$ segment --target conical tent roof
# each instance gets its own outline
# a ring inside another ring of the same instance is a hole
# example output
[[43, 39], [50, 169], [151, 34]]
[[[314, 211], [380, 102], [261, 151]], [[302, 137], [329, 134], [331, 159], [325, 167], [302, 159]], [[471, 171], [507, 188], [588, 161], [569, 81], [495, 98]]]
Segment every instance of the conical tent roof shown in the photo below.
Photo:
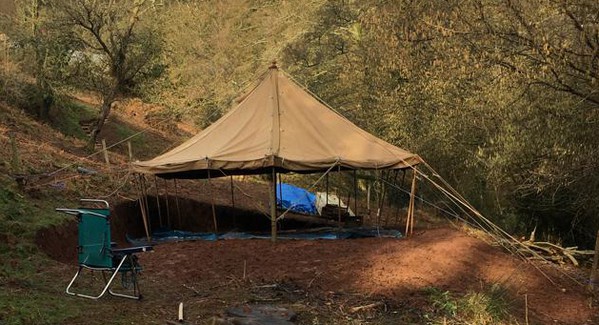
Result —
[[392, 145], [368, 133], [324, 105], [278, 70], [276, 66], [272, 66], [258, 85], [233, 109], [210, 126], [174, 149], [150, 160], [133, 163], [133, 168], [138, 172], [154, 174], [167, 178], [206, 178], [208, 170], [219, 171], [212, 173], [211, 177], [230, 175], [265, 173], [274, 167], [279, 172], [289, 171], [303, 173], [323, 171], [339, 164], [343, 169], [399, 169], [406, 168], [421, 162], [419, 156]]

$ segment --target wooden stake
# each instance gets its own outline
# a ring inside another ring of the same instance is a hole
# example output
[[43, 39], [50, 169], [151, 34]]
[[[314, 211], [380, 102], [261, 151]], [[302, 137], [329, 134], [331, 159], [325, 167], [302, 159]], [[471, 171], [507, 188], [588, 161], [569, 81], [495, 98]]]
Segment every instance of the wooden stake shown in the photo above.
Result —
[[184, 321], [183, 308], [183, 302], [180, 302], [178, 310], [178, 320], [179, 322], [183, 322]]
[[105, 139], [102, 139], [102, 149], [106, 165], [110, 165], [109, 157], [108, 154], [107, 147]]
[[132, 146], [131, 141], [127, 141], [128, 152], [129, 156], [129, 161], [131, 162], [133, 161], [133, 157]]
[[276, 172], [274, 166], [270, 175], [269, 174], [270, 196], [271, 222], [271, 238], [272, 242], [276, 242], [277, 232], [277, 220], [276, 197]]
[[525, 324], [528, 325], [529, 325], [528, 314], [528, 303], [527, 294], [524, 295], [525, 299]]
[[210, 195], [211, 200], [211, 204], [213, 220], [214, 229], [215, 233], [218, 233], [218, 228], [216, 214], [215, 208], [213, 190], [212, 191], [211, 175], [210, 170], [208, 170], [208, 179]]
[[599, 280], [598, 268], [599, 266], [599, 231], [598, 229], [596, 240], [595, 248], [595, 252], [591, 272], [589, 285], [589, 289], [593, 290], [595, 287], [596, 282]]

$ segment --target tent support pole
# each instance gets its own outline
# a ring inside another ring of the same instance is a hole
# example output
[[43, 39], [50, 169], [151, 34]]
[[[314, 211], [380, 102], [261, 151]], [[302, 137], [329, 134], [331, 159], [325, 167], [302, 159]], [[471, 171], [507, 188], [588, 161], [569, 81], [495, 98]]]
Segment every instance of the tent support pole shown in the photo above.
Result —
[[164, 178], [165, 194], [166, 213], [167, 215], [167, 224], [170, 229], [171, 227], [170, 213], [169, 200], [168, 181], [169, 180], [165, 179]]
[[329, 176], [327, 172], [326, 177], [326, 181], [325, 198], [325, 206], [329, 205], [328, 204], [329, 188]]
[[141, 181], [141, 176], [137, 175], [136, 179], [138, 184], [139, 196], [139, 203], [142, 216], [142, 220], [144, 225], [144, 229], [146, 234], [146, 238], [149, 243], [150, 241], [150, 236], [148, 226], [148, 222], [146, 213], [144, 206], [143, 199], [144, 201], [143, 194], [143, 193]]
[[160, 200], [160, 196], [158, 188], [157, 178], [155, 175], [154, 180], [156, 192], [156, 201], [158, 212], [159, 220], [159, 224], [162, 229], [163, 226], [163, 222], [161, 212]]
[[233, 176], [231, 174], [230, 179], [231, 195], [231, 203], [233, 208], [235, 208], [234, 190]]
[[[280, 197], [281, 203], [281, 209], [282, 207], [283, 196], [282, 187], [282, 173], [278, 173], [280, 174], [277, 174], [278, 180], [278, 185], [279, 189], [278, 189]], [[275, 200], [276, 198], [276, 191], [275, 193]]]
[[[235, 209], [235, 205], [234, 190], [234, 184], [233, 177], [231, 174], [230, 178], [231, 196], [231, 202], [233, 209]], [[237, 227], [236, 224], [236, 214], [237, 214], [234, 210], [233, 215], [233, 227]]]
[[276, 196], [276, 172], [274, 166], [270, 175], [269, 176], [270, 197], [271, 231], [271, 238], [272, 242], [276, 242], [277, 232], [277, 219]]
[[214, 229], [215, 233], [218, 233], [218, 228], [216, 214], [215, 208], [213, 191], [212, 187], [211, 176], [210, 170], [208, 168], [208, 181], [210, 196], [211, 202], [211, 206], [213, 221]]
[[177, 212], [178, 220], [178, 226], [181, 230], [182, 228], [181, 222], [182, 224], [181, 217], [179, 201], [178, 188], [177, 179], [174, 179], [175, 195]]
[[413, 171], [413, 176], [409, 202], [407, 219], [406, 222], [406, 231], [405, 229], [406, 236], [410, 236], [411, 235], [413, 231], [414, 219], [413, 215], [414, 213], [414, 205], [416, 186], [416, 173], [417, 172]]
[[[355, 169], [353, 172], [354, 198], [354, 213], [357, 218], [358, 214], [359, 216], [357, 206], [358, 197], [357, 178], [357, 172]], [[348, 206], [349, 208], [349, 203]]]
[[144, 175], [140, 175], [142, 194], [143, 199], [142, 202], [143, 206], [146, 216], [148, 220], [148, 224], [149, 234], [153, 233], [152, 232], [151, 217], [149, 207], [148, 194], [148, 190], [146, 184], [146, 179]]
[[[338, 217], [338, 227], [340, 228], [342, 227], [341, 220], [341, 194], [342, 193], [338, 192], [338, 207], [337, 211]], [[339, 177], [340, 179], [341, 175], [341, 165], [339, 164], [337, 169]]]

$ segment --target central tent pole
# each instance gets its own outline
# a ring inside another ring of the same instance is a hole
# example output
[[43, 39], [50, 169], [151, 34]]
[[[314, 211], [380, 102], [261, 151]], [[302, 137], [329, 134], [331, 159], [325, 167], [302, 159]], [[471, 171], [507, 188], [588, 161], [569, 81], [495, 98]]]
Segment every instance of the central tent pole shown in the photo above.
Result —
[[277, 218], [276, 195], [276, 172], [274, 166], [269, 176], [270, 197], [270, 201], [271, 229], [271, 238], [272, 242], [276, 242], [277, 232]]

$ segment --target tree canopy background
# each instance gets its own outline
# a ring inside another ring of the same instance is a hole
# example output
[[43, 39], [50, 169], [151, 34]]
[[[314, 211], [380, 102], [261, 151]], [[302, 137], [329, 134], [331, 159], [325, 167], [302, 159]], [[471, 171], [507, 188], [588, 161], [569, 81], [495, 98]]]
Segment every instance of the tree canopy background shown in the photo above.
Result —
[[[297, 80], [359, 126], [392, 143], [420, 154], [485, 214], [512, 232], [525, 234], [537, 226], [537, 233], [564, 244], [591, 245], [599, 222], [599, 2], [593, 0], [508, 0], [437, 1], [337, 0], [286, 1], [282, 0], [208, 1], [193, 0], [111, 1], [114, 11], [90, 11], [115, 32], [135, 20], [140, 29], [130, 48], [115, 40], [115, 50], [123, 49], [126, 58], [146, 58], [149, 64], [113, 89], [115, 97], [136, 96], [163, 106], [165, 115], [177, 119], [189, 119], [204, 128], [233, 106], [236, 95], [255, 81], [274, 59]], [[4, 43], [1, 95], [8, 97], [12, 78], [34, 76], [43, 104], [44, 94], [63, 93], [117, 77], [118, 62], [87, 74], [87, 79], [71, 78], [73, 53], [93, 53], [95, 46], [56, 17], [65, 17], [65, 6], [84, 4], [85, 0], [51, 1], [16, 1], [16, 12], [2, 17], [1, 30], [9, 37]], [[135, 5], [143, 5], [143, 15], [134, 12]], [[151, 57], [142, 56], [144, 49], [151, 49]]]

